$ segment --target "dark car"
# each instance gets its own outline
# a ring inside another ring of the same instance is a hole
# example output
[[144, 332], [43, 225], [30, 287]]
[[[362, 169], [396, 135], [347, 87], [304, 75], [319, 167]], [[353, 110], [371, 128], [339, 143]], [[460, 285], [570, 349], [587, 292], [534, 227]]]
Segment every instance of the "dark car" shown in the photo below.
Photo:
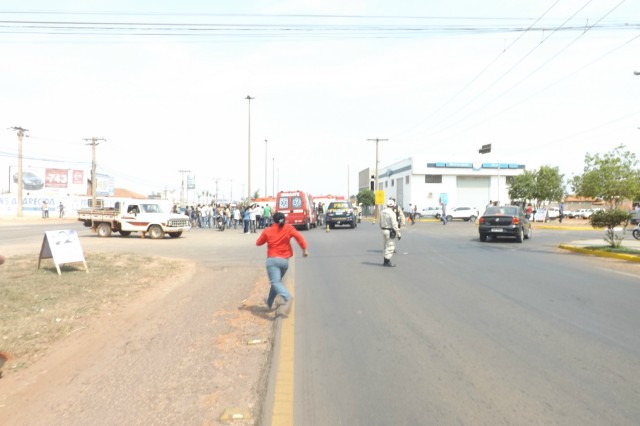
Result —
[[532, 235], [531, 225], [529, 221], [526, 217], [523, 209], [517, 206], [489, 206], [479, 220], [479, 231], [480, 241], [485, 242], [488, 237], [495, 239], [498, 237], [515, 237], [518, 242], [522, 243], [524, 239], [529, 239]]
[[[23, 171], [22, 176], [23, 188], [27, 190], [38, 190], [43, 188], [44, 184], [43, 180], [33, 173], [28, 171]], [[14, 184], [18, 182], [18, 175], [16, 172], [13, 177]]]
[[330, 203], [327, 208], [325, 216], [326, 225], [331, 229], [335, 228], [336, 225], [347, 225], [354, 229], [357, 225], [357, 216], [355, 210], [350, 202], [344, 201], [336, 201]]

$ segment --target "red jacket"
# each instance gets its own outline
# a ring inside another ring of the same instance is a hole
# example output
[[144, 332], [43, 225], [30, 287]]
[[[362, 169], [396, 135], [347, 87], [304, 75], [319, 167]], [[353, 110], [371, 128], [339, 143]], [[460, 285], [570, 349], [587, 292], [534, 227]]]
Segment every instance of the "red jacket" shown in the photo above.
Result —
[[264, 230], [256, 241], [256, 245], [260, 246], [266, 243], [268, 246], [267, 257], [289, 258], [293, 256], [293, 251], [290, 241], [291, 237], [295, 238], [299, 245], [303, 250], [307, 248], [307, 244], [300, 232], [296, 230], [291, 224], [284, 224], [281, 228], [278, 224], [274, 224]]

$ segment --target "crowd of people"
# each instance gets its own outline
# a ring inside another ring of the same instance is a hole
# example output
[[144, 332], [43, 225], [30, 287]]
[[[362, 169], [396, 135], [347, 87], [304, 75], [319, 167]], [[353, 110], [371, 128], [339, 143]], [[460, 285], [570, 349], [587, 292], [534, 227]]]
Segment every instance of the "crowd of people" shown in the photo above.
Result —
[[201, 204], [189, 206], [185, 209], [181, 209], [175, 204], [173, 208], [173, 213], [183, 213], [190, 218], [192, 228], [200, 228], [219, 229], [230, 228], [237, 229], [239, 226], [245, 234], [256, 233], [258, 229], [263, 229], [269, 226], [272, 222], [273, 212], [271, 206], [267, 204], [263, 205], [253, 204], [242, 206], [238, 206], [234, 204]]

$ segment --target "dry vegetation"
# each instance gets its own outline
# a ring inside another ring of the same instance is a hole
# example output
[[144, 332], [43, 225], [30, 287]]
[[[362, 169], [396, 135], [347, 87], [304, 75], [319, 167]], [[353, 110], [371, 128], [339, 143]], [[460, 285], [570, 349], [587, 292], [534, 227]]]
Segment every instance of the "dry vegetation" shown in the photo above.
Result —
[[79, 329], [84, 328], [94, 314], [107, 307], [118, 306], [144, 289], [181, 273], [183, 265], [178, 261], [154, 257], [147, 257], [128, 253], [114, 254], [94, 253], [85, 255], [90, 273], [85, 272], [82, 263], [63, 265], [59, 276], [51, 259], [43, 260], [38, 270], [38, 258], [31, 255], [10, 257], [0, 268], [0, 352], [9, 356], [9, 361], [4, 367], [5, 372], [27, 367], [55, 342]]

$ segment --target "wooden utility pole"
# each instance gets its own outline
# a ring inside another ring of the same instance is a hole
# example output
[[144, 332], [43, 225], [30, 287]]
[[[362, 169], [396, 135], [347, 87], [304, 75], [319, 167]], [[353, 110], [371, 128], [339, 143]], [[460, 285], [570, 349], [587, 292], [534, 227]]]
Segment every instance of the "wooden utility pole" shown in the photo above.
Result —
[[99, 141], [107, 141], [103, 138], [92, 137], [83, 139], [88, 142], [90, 142], [86, 144], [92, 146], [92, 162], [91, 181], [91, 185], [92, 203], [91, 207], [95, 209], [97, 207], [96, 204], [97, 179], [96, 174], [97, 163], [96, 160], [96, 147], [99, 143]]
[[17, 216], [22, 218], [23, 214], [23, 182], [22, 161], [23, 157], [22, 150], [22, 146], [23, 138], [28, 130], [18, 126], [10, 128], [17, 132], [18, 140], [18, 160], [17, 183], [18, 187], [17, 194]]

